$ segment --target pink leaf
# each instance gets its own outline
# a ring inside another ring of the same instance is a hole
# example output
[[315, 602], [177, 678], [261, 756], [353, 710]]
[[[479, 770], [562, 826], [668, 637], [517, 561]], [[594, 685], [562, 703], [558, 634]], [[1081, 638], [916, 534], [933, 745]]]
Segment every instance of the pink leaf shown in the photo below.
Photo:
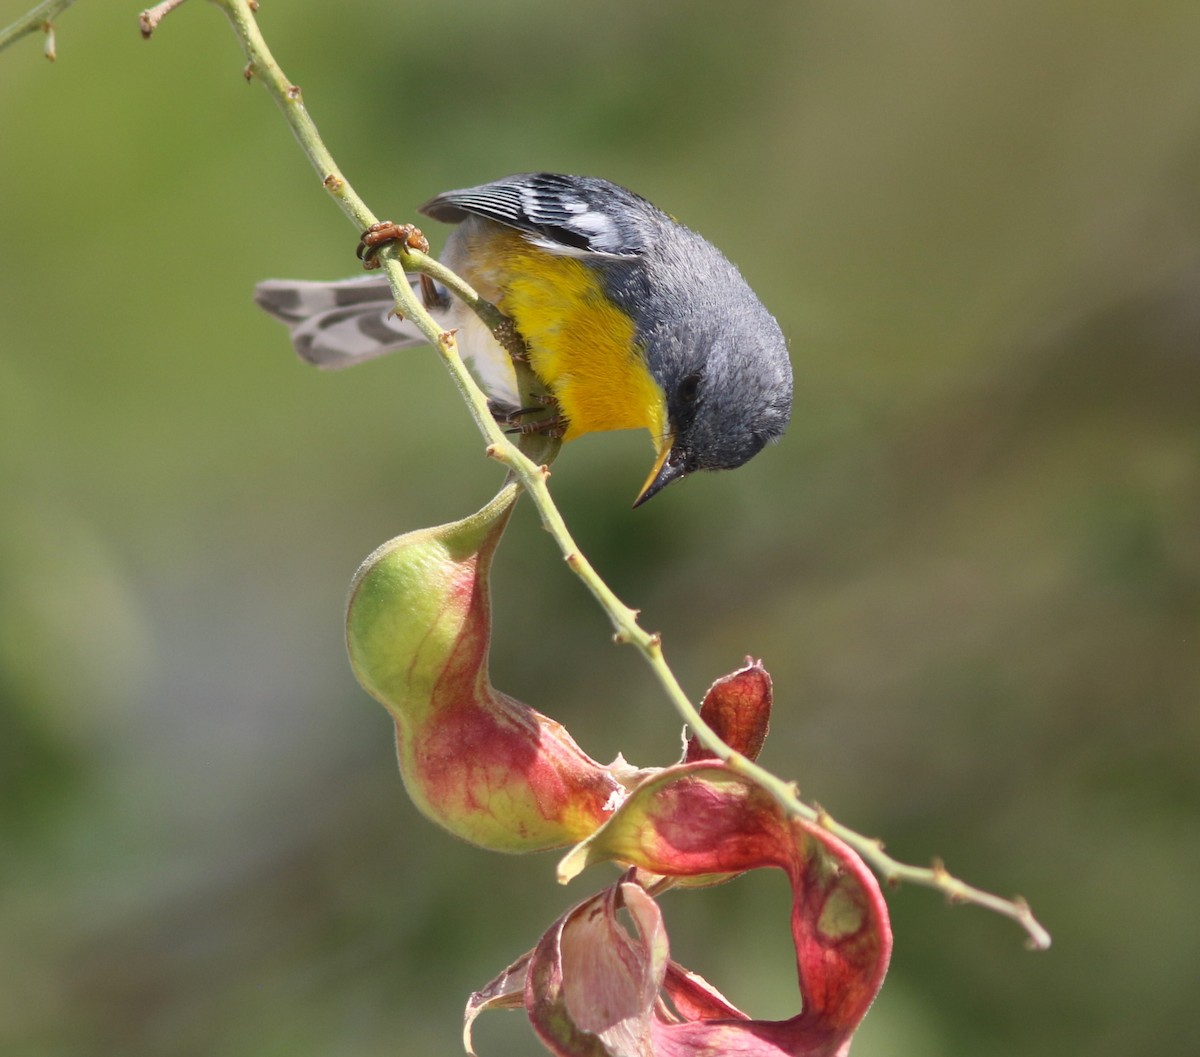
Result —
[[[703, 979], [669, 960], [667, 939], [656, 902], [627, 874], [624, 880], [576, 906], [556, 922], [523, 964], [525, 1008], [541, 1040], [558, 1057], [844, 1057], [857, 1027], [882, 984], [890, 957], [891, 934], [886, 905], [874, 875], [850, 848], [819, 826], [787, 815], [768, 793], [723, 765], [703, 762], [672, 767], [643, 782], [605, 825], [567, 857], [560, 872], [570, 875], [588, 863], [613, 859], [654, 874], [681, 877], [768, 867], [784, 869], [792, 888], [791, 930], [796, 950], [801, 1009], [796, 1016], [780, 1021], [752, 1020]], [[617, 916], [623, 906], [636, 926], [631, 936]]]
[[[660, 913], [652, 899], [637, 884], [618, 883], [575, 907], [555, 923], [532, 954], [525, 989], [526, 1007], [535, 1030], [553, 1054], [570, 1057], [654, 1057], [651, 1013], [666, 971], [667, 941]], [[617, 920], [616, 911], [622, 904], [629, 910], [638, 934], [632, 938]]]

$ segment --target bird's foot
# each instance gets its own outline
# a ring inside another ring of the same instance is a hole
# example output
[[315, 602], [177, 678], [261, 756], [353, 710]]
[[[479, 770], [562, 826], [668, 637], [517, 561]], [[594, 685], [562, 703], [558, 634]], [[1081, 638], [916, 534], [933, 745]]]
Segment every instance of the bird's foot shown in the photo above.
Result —
[[430, 247], [427, 239], [418, 227], [412, 224], [398, 224], [388, 221], [374, 224], [363, 232], [355, 253], [363, 263], [365, 269], [370, 270], [380, 267], [378, 257], [379, 249], [391, 243], [399, 243], [404, 249], [427, 253]]

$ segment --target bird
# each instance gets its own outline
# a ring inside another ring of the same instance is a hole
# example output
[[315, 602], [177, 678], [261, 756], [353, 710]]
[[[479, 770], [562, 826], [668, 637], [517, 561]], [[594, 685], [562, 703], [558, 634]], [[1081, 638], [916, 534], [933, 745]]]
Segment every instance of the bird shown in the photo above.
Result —
[[[650, 433], [656, 460], [633, 504], [635, 508], [694, 471], [737, 468], [783, 435], [792, 414], [793, 374], [786, 341], [779, 325], [732, 263], [710, 242], [634, 192], [601, 178], [539, 172], [518, 174], [473, 187], [442, 192], [418, 208], [422, 215], [454, 225], [439, 259], [510, 318], [526, 344], [529, 364], [558, 407], [555, 421], [565, 443], [592, 432], [644, 428]], [[368, 277], [331, 282], [268, 280], [256, 286], [256, 303], [288, 325], [294, 348], [304, 360], [326, 369], [353, 365], [394, 350], [427, 342], [413, 324], [392, 314], [393, 300], [385, 279]], [[442, 327], [456, 330], [460, 350], [495, 407], [520, 408], [512, 359], [470, 309], [439, 287], [426, 302]]]

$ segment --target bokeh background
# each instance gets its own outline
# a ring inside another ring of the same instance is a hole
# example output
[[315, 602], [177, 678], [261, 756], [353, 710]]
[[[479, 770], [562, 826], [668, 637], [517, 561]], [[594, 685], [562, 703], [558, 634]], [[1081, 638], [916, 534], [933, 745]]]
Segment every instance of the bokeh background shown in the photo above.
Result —
[[[695, 695], [749, 653], [765, 659], [779, 694], [764, 763], [906, 861], [941, 857], [972, 883], [1029, 898], [1056, 944], [1033, 955], [1012, 923], [912, 887], [891, 894], [897, 948], [890, 977], [854, 1048], [861, 1057], [1168, 1053], [1188, 1048], [1200, 967], [1200, 234], [1200, 5], [1170, 2], [920, 0], [904, 3], [462, 0], [272, 2], [261, 9], [262, 26], [346, 172], [377, 213], [402, 220], [434, 192], [536, 167], [604, 175], [633, 187], [709, 236], [738, 263], [789, 334], [798, 381], [795, 423], [784, 442], [736, 473], [696, 479], [631, 512], [651, 452], [644, 436], [591, 437], [568, 447], [552, 478], [562, 509], [594, 563], [663, 636], [680, 677]], [[359, 559], [392, 534], [464, 515], [489, 497], [500, 480], [434, 355], [419, 352], [324, 376], [295, 361], [283, 331], [250, 303], [257, 278], [352, 275], [355, 233], [322, 191], [264, 90], [243, 80], [237, 43], [212, 5], [187, 4], [143, 43], [133, 5], [84, 1], [61, 18], [54, 67], [32, 37], [0, 56], [0, 1052], [16, 1057], [457, 1054], [464, 997], [521, 952], [564, 907], [608, 881], [603, 871], [558, 888], [551, 855], [505, 859], [459, 844], [415, 814], [395, 773], [388, 722], [349, 676], [340, 632], [345, 586]], [[679, 726], [636, 654], [611, 645], [607, 624], [523, 509], [497, 558], [495, 682], [566, 722], [593, 756], [665, 764], [678, 754]], [[783, 878], [765, 875], [666, 902], [675, 951], [757, 1016], [788, 1016], [796, 1006]], [[479, 1052], [496, 1057], [539, 1052], [519, 1014], [492, 1014], [477, 1026]], [[0, 25], [28, 5], [2, 0]]]

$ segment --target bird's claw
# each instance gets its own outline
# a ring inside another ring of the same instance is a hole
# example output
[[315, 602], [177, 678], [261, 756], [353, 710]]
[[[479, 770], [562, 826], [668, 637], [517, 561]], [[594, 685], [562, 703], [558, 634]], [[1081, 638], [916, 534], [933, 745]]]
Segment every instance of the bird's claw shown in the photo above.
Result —
[[380, 265], [378, 254], [383, 247], [391, 243], [399, 243], [404, 249], [427, 253], [430, 248], [428, 240], [419, 228], [412, 224], [398, 224], [388, 221], [384, 221], [372, 225], [363, 232], [355, 253], [367, 270], [377, 269]]

